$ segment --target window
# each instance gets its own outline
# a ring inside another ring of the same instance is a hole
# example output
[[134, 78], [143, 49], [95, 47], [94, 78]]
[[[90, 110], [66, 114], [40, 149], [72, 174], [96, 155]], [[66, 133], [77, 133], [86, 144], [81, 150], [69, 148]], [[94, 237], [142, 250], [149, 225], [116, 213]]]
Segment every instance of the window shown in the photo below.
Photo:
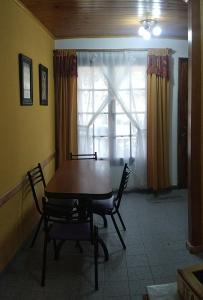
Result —
[[143, 140], [145, 145], [146, 129], [146, 52], [126, 51], [124, 52], [78, 52], [78, 144], [80, 153], [97, 152], [100, 159], [109, 159], [115, 164], [120, 164], [123, 160], [127, 160], [132, 163], [136, 158], [140, 152], [146, 153], [146, 149], [143, 150]]

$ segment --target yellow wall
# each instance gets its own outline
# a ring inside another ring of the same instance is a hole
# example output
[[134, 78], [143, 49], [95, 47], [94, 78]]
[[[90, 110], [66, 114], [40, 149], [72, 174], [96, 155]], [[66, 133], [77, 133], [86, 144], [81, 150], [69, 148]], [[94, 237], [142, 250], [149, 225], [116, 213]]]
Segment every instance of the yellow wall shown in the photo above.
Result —
[[[11, 189], [25, 177], [27, 170], [34, 166], [38, 162], [42, 162], [55, 152], [54, 126], [54, 99], [53, 76], [53, 68], [52, 59], [53, 55], [54, 41], [52, 37], [32, 15], [15, 0], [1, 0], [0, 19], [0, 112], [0, 195], [1, 196]], [[0, 270], [5, 266], [30, 232], [35, 222], [36, 215], [33, 209], [33, 201], [30, 193], [21, 190], [4, 204], [0, 209], [0, 226], [1, 230], [0, 239]], [[33, 63], [33, 106], [20, 106], [19, 75], [18, 56], [19, 52], [31, 58]], [[39, 90], [38, 67], [40, 63], [48, 67], [49, 84], [49, 102], [48, 106], [39, 106]], [[54, 160], [48, 164], [45, 171], [48, 180], [52, 175], [54, 170]]]

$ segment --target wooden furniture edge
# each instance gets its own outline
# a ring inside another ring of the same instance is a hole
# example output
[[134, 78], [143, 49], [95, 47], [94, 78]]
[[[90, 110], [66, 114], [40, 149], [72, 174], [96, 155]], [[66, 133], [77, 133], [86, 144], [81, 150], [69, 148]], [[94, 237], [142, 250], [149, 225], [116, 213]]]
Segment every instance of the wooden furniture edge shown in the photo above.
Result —
[[199, 253], [203, 251], [203, 245], [198, 245], [196, 246], [192, 245], [187, 239], [186, 244], [186, 246], [190, 253], [193, 254]]
[[198, 299], [202, 299], [202, 285], [194, 275], [193, 272], [196, 271], [202, 270], [202, 264], [195, 264], [194, 266], [188, 267], [184, 269], [177, 269], [178, 276], [177, 283], [178, 285], [180, 281], [178, 280], [181, 280], [184, 285], [191, 290], [193, 294], [197, 296]]
[[[9, 190], [7, 192], [0, 196], [0, 207], [4, 204], [12, 197], [18, 192], [21, 190], [27, 180], [26, 176], [23, 180], [22, 180]], [[55, 153], [52, 154], [45, 159], [41, 164], [43, 168], [55, 157]]]

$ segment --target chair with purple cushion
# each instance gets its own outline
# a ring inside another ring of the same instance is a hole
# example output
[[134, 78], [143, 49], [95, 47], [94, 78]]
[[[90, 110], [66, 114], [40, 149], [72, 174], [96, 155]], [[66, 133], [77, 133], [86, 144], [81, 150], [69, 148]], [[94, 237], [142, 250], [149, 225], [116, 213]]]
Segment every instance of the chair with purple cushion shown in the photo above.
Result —
[[[38, 191], [42, 189], [44, 194], [45, 187], [46, 189], [46, 184], [42, 168], [40, 163], [39, 162], [36, 166], [28, 171], [27, 174], [31, 188], [35, 204], [37, 210], [40, 215], [40, 218], [33, 238], [31, 243], [31, 247], [33, 247], [41, 227], [42, 223], [42, 212], [41, 205], [42, 207], [41, 198], [39, 198], [39, 194]], [[68, 211], [73, 209], [73, 208], [76, 204], [76, 200], [74, 199], [49, 199], [50, 204], [51, 203], [57, 203], [64, 206], [64, 209], [68, 210]]]
[[65, 241], [75, 241], [80, 248], [79, 242], [88, 241], [94, 246], [94, 258], [95, 280], [95, 290], [98, 290], [98, 245], [100, 244], [102, 247], [104, 252], [105, 260], [109, 259], [108, 251], [102, 239], [98, 235], [98, 230], [96, 226], [93, 226], [93, 216], [90, 210], [88, 219], [86, 215], [86, 219], [81, 218], [79, 207], [75, 207], [73, 211], [69, 211], [69, 216], [65, 210], [64, 212], [64, 207], [47, 202], [47, 199], [43, 198], [43, 209], [44, 231], [44, 240], [43, 259], [42, 270], [41, 285], [45, 287], [45, 281], [47, 258], [47, 250], [48, 242], [53, 241], [54, 248], [55, 260], [57, 260], [59, 256], [60, 251]]
[[115, 195], [108, 199], [100, 200], [93, 200], [92, 203], [92, 209], [93, 213], [97, 214], [103, 217], [104, 223], [104, 227], [107, 227], [107, 223], [106, 216], [108, 215], [110, 216], [112, 220], [117, 233], [120, 240], [124, 249], [126, 249], [126, 246], [124, 242], [119, 229], [116, 222], [114, 215], [118, 214], [117, 215], [121, 223], [124, 230], [126, 230], [123, 220], [119, 211], [120, 206], [123, 193], [124, 190], [126, 189], [130, 173], [130, 169], [128, 167], [127, 162], [124, 166], [124, 167], [119, 188], [117, 195]]

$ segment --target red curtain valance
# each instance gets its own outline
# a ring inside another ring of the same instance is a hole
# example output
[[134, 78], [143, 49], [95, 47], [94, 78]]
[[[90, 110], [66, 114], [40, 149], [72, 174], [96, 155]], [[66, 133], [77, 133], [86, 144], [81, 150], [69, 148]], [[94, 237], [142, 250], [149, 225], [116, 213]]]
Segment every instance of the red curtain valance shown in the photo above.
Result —
[[54, 50], [54, 62], [55, 72], [67, 76], [67, 74], [71, 76], [76, 76], [77, 78], [77, 58], [76, 51], [74, 50], [67, 50], [63, 49], [65, 50]]
[[169, 79], [169, 59], [170, 49], [150, 49], [148, 52], [148, 61], [147, 74], [151, 75], [152, 74]]

